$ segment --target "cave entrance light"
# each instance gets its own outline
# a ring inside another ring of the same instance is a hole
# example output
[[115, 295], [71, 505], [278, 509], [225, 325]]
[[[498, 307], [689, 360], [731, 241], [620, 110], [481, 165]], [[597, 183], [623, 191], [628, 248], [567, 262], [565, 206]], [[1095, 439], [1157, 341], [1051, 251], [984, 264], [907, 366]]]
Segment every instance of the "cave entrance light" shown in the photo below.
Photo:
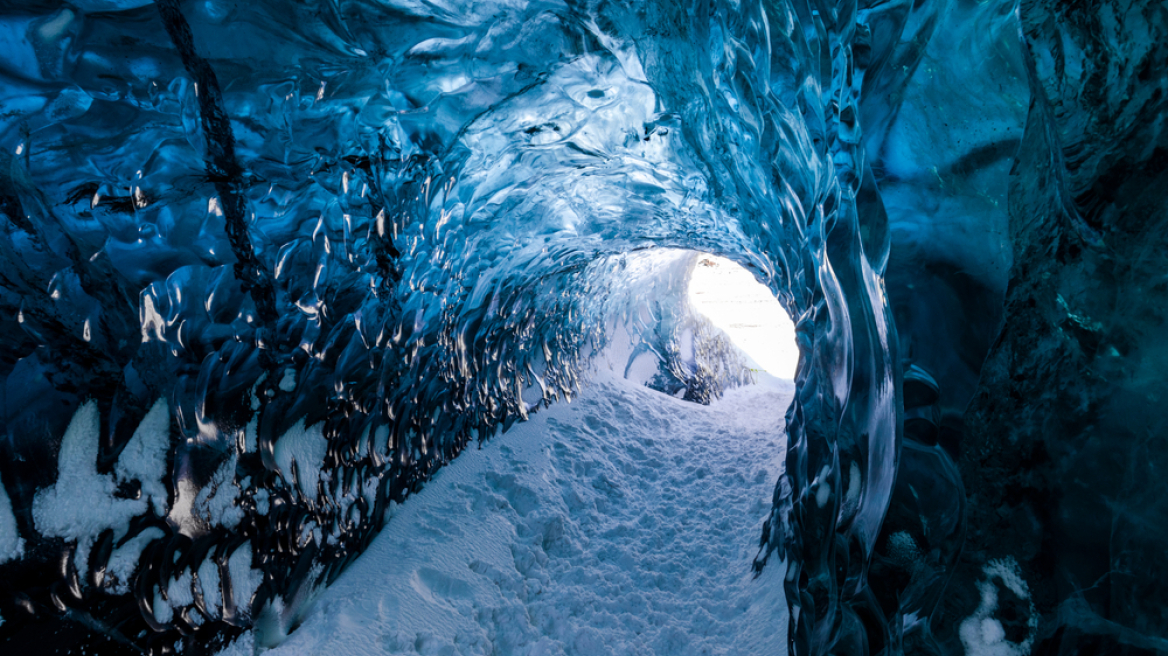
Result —
[[747, 270], [729, 259], [707, 254], [701, 254], [691, 276], [689, 288], [689, 299], [694, 308], [725, 333], [728, 337], [752, 362], [750, 366], [782, 380], [794, 380], [799, 354], [792, 321], [773, 293]]

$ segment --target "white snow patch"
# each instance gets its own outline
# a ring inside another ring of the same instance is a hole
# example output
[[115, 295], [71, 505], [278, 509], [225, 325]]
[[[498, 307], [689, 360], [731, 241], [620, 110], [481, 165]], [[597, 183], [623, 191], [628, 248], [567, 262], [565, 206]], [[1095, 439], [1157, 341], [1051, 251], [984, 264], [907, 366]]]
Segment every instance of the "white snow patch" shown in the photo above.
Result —
[[205, 558], [198, 570], [197, 575], [201, 588], [204, 603], [209, 613], [213, 616], [217, 615], [222, 604], [220, 585], [220, 579], [218, 563], [213, 558]]
[[24, 550], [24, 540], [19, 537], [15, 518], [10, 501], [2, 482], [0, 480], [0, 564], [23, 556]]
[[[193, 575], [190, 569], [184, 569], [177, 578], [171, 579], [166, 588], [166, 596], [164, 600], [159, 588], [155, 590], [153, 611], [155, 619], [162, 623], [170, 622], [176, 613], [194, 605]], [[202, 622], [199, 613], [191, 613], [187, 615], [196, 626]]]
[[161, 624], [169, 624], [173, 618], [173, 609], [162, 596], [161, 590], [155, 588], [153, 603], [153, 614], [156, 621]]
[[142, 552], [150, 542], [164, 536], [164, 532], [156, 527], [148, 527], [112, 552], [107, 565], [103, 585], [109, 589], [113, 594], [125, 594], [129, 592], [129, 581], [138, 565]]
[[890, 536], [888, 542], [888, 551], [891, 558], [896, 562], [903, 567], [909, 568], [920, 559], [922, 555], [918, 546], [912, 536], [907, 531], [898, 531]]
[[[469, 654], [720, 654], [746, 656], [786, 653], [787, 612], [783, 590], [785, 564], [773, 559], [758, 580], [751, 577], [751, 564], [785, 452], [784, 416], [793, 387], [781, 382], [735, 389], [709, 407], [676, 400], [604, 372], [572, 403], [558, 403], [479, 448], [466, 451], [407, 502], [390, 510], [394, 517], [365, 553], [320, 598], [271, 656], [317, 653]], [[258, 642], [249, 633], [222, 654], [244, 654]]]
[[209, 526], [222, 526], [229, 529], [236, 527], [243, 518], [243, 510], [237, 506], [240, 488], [235, 482], [235, 477], [238, 455], [234, 453], [223, 463], [210, 480], [199, 492], [193, 503], [193, 514]]
[[274, 449], [274, 458], [284, 479], [289, 485], [293, 484], [292, 463], [296, 462], [299, 476], [301, 493], [313, 501], [317, 499], [317, 488], [324, 459], [327, 454], [328, 443], [322, 432], [323, 424], [319, 423], [306, 428], [302, 419], [277, 440]]
[[977, 583], [981, 596], [980, 604], [974, 614], [963, 620], [959, 628], [959, 635], [967, 656], [1029, 656], [1037, 630], [1038, 615], [1032, 601], [1030, 603], [1030, 619], [1026, 639], [1020, 644], [1009, 641], [1001, 622], [992, 616], [998, 607], [998, 590], [993, 577], [999, 577], [1005, 586], [1018, 597], [1030, 601], [1027, 583], [1021, 578], [1017, 562], [1011, 557], [991, 561], [982, 568], [988, 579]]
[[58, 479], [54, 485], [36, 493], [33, 503], [33, 516], [37, 531], [46, 536], [61, 537], [78, 545], [73, 559], [78, 572], [87, 572], [89, 550], [97, 536], [107, 528], [113, 528], [115, 540], [126, 534], [130, 519], [148, 510], [146, 499], [120, 499], [113, 496], [117, 487], [112, 475], [99, 475], [96, 470], [99, 441], [100, 416], [96, 401], [90, 401], [81, 407], [74, 415], [63, 437], [58, 459]]
[[258, 446], [258, 417], [253, 417], [245, 426], [244, 453], [256, 452]]
[[185, 569], [178, 578], [171, 580], [167, 590], [168, 602], [175, 611], [194, 604], [194, 598], [191, 584], [192, 580], [190, 569]]
[[388, 445], [390, 437], [389, 427], [380, 424], [374, 434], [374, 437], [368, 445], [365, 455], [370, 456], [376, 450], [382, 453], [388, 453]]
[[268, 490], [263, 487], [255, 492], [254, 496], [256, 511], [259, 515], [264, 516], [268, 514], [270, 503], [270, 494]]
[[283, 599], [277, 596], [271, 600], [258, 612], [251, 632], [254, 636], [254, 641], [261, 649], [270, 647], [280, 643], [286, 638], [287, 632], [284, 620], [285, 610]]
[[258, 652], [256, 647], [254, 635], [250, 630], [237, 638], [220, 652], [217, 656], [255, 656]]
[[166, 516], [168, 496], [166, 486], [162, 483], [166, 472], [166, 458], [170, 443], [170, 414], [167, 400], [159, 398], [146, 415], [123, 450], [115, 467], [115, 473], [120, 481], [138, 480], [141, 485], [142, 496], [150, 500], [157, 516]]
[[231, 581], [232, 591], [232, 597], [238, 613], [243, 616], [249, 615], [251, 601], [262, 582], [263, 576], [262, 572], [251, 567], [252, 555], [252, 548], [250, 543], [246, 543], [232, 553], [228, 560], [228, 570]]

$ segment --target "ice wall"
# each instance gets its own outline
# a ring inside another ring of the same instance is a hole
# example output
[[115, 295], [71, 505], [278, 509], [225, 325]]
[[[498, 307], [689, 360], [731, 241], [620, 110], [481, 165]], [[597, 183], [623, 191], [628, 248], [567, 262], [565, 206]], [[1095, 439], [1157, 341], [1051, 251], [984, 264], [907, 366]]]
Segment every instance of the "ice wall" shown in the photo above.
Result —
[[[882, 40], [901, 32], [879, 72], [865, 80], [862, 118], [875, 182], [887, 213], [891, 244], [886, 280], [899, 337], [899, 353], [903, 370], [903, 438], [895, 488], [868, 569], [869, 583], [882, 615], [888, 619], [890, 646], [910, 654], [966, 653], [957, 631], [962, 620], [975, 615], [977, 603], [955, 616], [941, 603], [956, 590], [951, 580], [964, 545], [967, 504], [964, 485], [956, 463], [964, 449], [962, 415], [974, 393], [984, 359], [1000, 329], [1007, 276], [1011, 261], [1008, 203], [1009, 176], [1020, 142], [1030, 96], [1019, 29], [1017, 2], [949, 2], [893, 3], [874, 10], [873, 23], [884, 27]], [[964, 594], [979, 597], [978, 579], [966, 582]], [[1002, 642], [986, 653], [1015, 648]], [[996, 622], [988, 609], [978, 621]]]
[[1166, 10], [1161, 2], [1074, 3], [1032, 2], [1015, 3], [927, 3], [909, 12], [894, 66], [870, 90], [903, 96], [903, 104], [866, 103], [864, 116], [873, 168], [893, 229], [887, 280], [904, 363], [904, 439], [895, 490], [869, 570], [869, 582], [886, 614], [900, 612], [901, 647], [910, 654], [1156, 654], [1168, 652], [1168, 628], [1162, 620], [1165, 554], [1163, 487], [1151, 474], [1161, 468], [1165, 432], [1156, 407], [1165, 387], [1157, 343], [1163, 342], [1164, 263], [1157, 258], [1168, 199], [1165, 171]]
[[969, 492], [967, 548], [946, 607], [957, 617], [976, 604], [969, 591], [990, 559], [1016, 558], [1042, 620], [1036, 630], [1035, 653], [1101, 653], [1156, 654], [1168, 652], [1166, 522], [1168, 515], [1163, 473], [1168, 455], [1168, 431], [1161, 409], [1166, 380], [1165, 249], [1168, 213], [1168, 9], [1162, 3], [1102, 2], [1085, 4], [1023, 3], [1020, 14], [1032, 99], [1021, 149], [1010, 177], [1009, 203], [1013, 264], [1005, 301], [1004, 327], [988, 357], [975, 396], [965, 415], [966, 437], [959, 469]]

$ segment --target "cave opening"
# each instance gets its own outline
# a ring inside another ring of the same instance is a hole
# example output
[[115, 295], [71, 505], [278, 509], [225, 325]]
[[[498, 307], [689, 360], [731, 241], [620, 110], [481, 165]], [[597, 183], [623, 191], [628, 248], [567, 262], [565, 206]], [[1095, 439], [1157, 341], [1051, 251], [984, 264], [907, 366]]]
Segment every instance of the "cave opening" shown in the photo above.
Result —
[[749, 357], [752, 370], [783, 380], [794, 380], [800, 352], [795, 341], [794, 326], [787, 313], [773, 293], [748, 270], [729, 259], [702, 253], [699, 257], [690, 279], [689, 298], [695, 309], [726, 334], [735, 345]]

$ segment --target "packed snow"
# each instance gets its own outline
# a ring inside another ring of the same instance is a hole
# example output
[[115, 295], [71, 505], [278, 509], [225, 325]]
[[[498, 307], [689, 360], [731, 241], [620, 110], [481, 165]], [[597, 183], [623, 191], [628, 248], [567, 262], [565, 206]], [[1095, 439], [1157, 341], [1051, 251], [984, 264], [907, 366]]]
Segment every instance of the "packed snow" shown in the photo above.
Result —
[[[117, 482], [112, 475], [98, 473], [96, 467], [99, 443], [99, 410], [96, 401], [89, 401], [76, 411], [62, 439], [58, 460], [58, 478], [53, 486], [38, 491], [33, 502], [32, 514], [36, 527], [43, 535], [63, 538], [76, 545], [72, 560], [79, 572], [87, 571], [89, 552], [94, 542], [103, 531], [112, 527], [116, 540], [125, 535], [131, 519], [146, 512], [149, 506], [146, 498], [124, 499], [115, 497]], [[153, 450], [146, 448], [136, 449], [127, 454], [128, 460]], [[132, 465], [117, 471], [137, 472], [145, 468]], [[137, 432], [133, 438], [151, 442], [152, 436], [142, 437]]]
[[[992, 560], [982, 567], [986, 578], [977, 584], [981, 595], [980, 604], [973, 615], [963, 620], [959, 628], [959, 635], [967, 656], [1025, 656], [1030, 655], [1038, 625], [1038, 615], [1035, 610], [1026, 581], [1022, 578], [1017, 564], [1012, 556], [997, 560]], [[1027, 614], [1029, 619], [1025, 636], [1020, 644], [1010, 641], [1000, 620], [994, 617], [999, 605], [999, 593], [1001, 589], [1008, 590], [1029, 606]]]
[[310, 654], [477, 654], [538, 655], [571, 654], [752, 655], [785, 653], [787, 618], [783, 589], [784, 565], [775, 558], [757, 579], [750, 568], [786, 449], [783, 416], [794, 390], [790, 383], [766, 376], [761, 384], [733, 390], [709, 406], [684, 402], [603, 371], [572, 403], [558, 403], [453, 461], [417, 494], [395, 508], [386, 529], [345, 573], [311, 602], [282, 600], [261, 611], [256, 627], [222, 653], [251, 654], [256, 647], [274, 646], [271, 656]]
[[18, 536], [16, 519], [12, 509], [11, 502], [3, 485], [0, 481], [0, 564], [22, 556], [24, 552], [24, 541]]

